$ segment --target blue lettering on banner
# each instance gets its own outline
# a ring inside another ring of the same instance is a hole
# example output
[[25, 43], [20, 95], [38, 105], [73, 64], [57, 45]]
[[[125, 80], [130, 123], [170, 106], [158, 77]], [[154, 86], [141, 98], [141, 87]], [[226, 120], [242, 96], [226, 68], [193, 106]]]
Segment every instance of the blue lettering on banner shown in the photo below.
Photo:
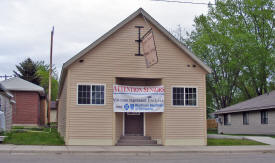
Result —
[[125, 104], [124, 107], [125, 110], [127, 111], [129, 108], [129, 104]]
[[130, 109], [133, 110], [134, 110], [135, 105], [134, 104], [130, 104]]

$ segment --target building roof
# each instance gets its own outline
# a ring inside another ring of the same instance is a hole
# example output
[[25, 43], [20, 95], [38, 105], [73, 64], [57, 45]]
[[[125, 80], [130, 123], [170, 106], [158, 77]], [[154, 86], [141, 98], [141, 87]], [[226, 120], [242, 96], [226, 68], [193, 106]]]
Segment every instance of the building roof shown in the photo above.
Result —
[[138, 10], [129, 16], [101, 37], [84, 49], [63, 64], [61, 74], [60, 81], [59, 94], [60, 94], [62, 89], [64, 80], [67, 73], [67, 70], [70, 65], [78, 60], [83, 56], [102, 42], [129, 22], [131, 21], [138, 16], [141, 15], [150, 23], [152, 24], [159, 30], [170, 40], [174, 43], [182, 50], [191, 58], [205, 70], [206, 72], [211, 73], [211, 68], [210, 68], [205, 64], [194, 54], [189, 50], [177, 39], [160, 24], [145, 11], [141, 8], [138, 9]]
[[18, 77], [15, 77], [8, 79], [0, 82], [7, 90], [12, 91], [28, 91], [37, 92], [41, 95], [44, 95], [44, 88], [41, 87], [37, 85], [25, 80]]
[[13, 98], [14, 97], [11, 92], [9, 92], [0, 82], [0, 92], [3, 91], [5, 95], [9, 97], [9, 98]]
[[270, 92], [253, 98], [233, 105], [220, 110], [214, 113], [216, 114], [220, 114], [238, 112], [251, 111], [255, 110], [259, 110], [275, 108], [275, 90], [274, 90]]

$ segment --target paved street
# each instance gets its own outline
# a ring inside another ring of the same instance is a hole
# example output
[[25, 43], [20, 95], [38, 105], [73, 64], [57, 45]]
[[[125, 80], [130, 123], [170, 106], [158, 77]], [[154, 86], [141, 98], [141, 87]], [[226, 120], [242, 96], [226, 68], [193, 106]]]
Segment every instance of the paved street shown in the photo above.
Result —
[[65, 163], [63, 162], [70, 163], [129, 163], [141, 163], [145, 162], [156, 163], [180, 163], [184, 162], [189, 163], [232, 163], [232, 162], [236, 163], [240, 162], [241, 163], [275, 163], [275, 157], [274, 153], [253, 153], [231, 154], [230, 153], [224, 154], [221, 153], [217, 154], [196, 153], [188, 154], [174, 154], [176, 155], [171, 154], [167, 155], [137, 156], [127, 155], [123, 156], [115, 155], [117, 156], [105, 155], [107, 156], [101, 155], [92, 155], [84, 154], [86, 155], [74, 154], [18, 154], [20, 153], [15, 154], [1, 153], [0, 156], [0, 163], [39, 163]]

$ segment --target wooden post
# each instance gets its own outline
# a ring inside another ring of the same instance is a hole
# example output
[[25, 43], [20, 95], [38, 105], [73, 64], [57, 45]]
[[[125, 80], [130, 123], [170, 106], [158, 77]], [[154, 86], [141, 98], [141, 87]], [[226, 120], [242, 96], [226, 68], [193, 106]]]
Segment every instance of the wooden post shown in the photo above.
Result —
[[53, 45], [53, 41], [54, 27], [53, 28], [51, 32], [51, 39], [50, 54], [50, 60], [49, 75], [49, 80], [48, 95], [48, 110], [47, 115], [48, 115], [47, 119], [48, 121], [48, 125], [50, 125], [50, 120], [51, 104], [51, 84], [52, 68], [52, 53]]

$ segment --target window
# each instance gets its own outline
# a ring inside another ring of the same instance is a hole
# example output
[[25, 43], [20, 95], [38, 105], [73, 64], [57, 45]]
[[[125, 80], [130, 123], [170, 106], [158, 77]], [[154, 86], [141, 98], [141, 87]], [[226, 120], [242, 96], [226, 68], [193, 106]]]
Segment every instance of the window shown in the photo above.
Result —
[[185, 88], [185, 102], [187, 106], [196, 106], [196, 88]]
[[249, 124], [248, 117], [248, 113], [247, 112], [243, 112], [243, 125], [248, 125]]
[[92, 85], [92, 104], [104, 104], [104, 85]]
[[105, 103], [105, 97], [104, 99], [105, 91], [105, 86], [103, 85], [78, 85], [78, 104], [89, 104], [104, 105]]
[[184, 105], [184, 88], [178, 88], [174, 87], [173, 90], [173, 105]]
[[174, 106], [196, 106], [197, 104], [197, 88], [193, 88], [179, 87], [173, 87], [172, 90], [172, 102]]
[[78, 104], [90, 104], [91, 102], [90, 98], [91, 96], [91, 89], [90, 87], [92, 86], [88, 85], [78, 85]]
[[261, 124], [268, 124], [268, 112], [266, 111], [261, 111]]
[[229, 118], [231, 118], [230, 115], [231, 114], [224, 114], [224, 125], [230, 125], [231, 123], [231, 119]]

